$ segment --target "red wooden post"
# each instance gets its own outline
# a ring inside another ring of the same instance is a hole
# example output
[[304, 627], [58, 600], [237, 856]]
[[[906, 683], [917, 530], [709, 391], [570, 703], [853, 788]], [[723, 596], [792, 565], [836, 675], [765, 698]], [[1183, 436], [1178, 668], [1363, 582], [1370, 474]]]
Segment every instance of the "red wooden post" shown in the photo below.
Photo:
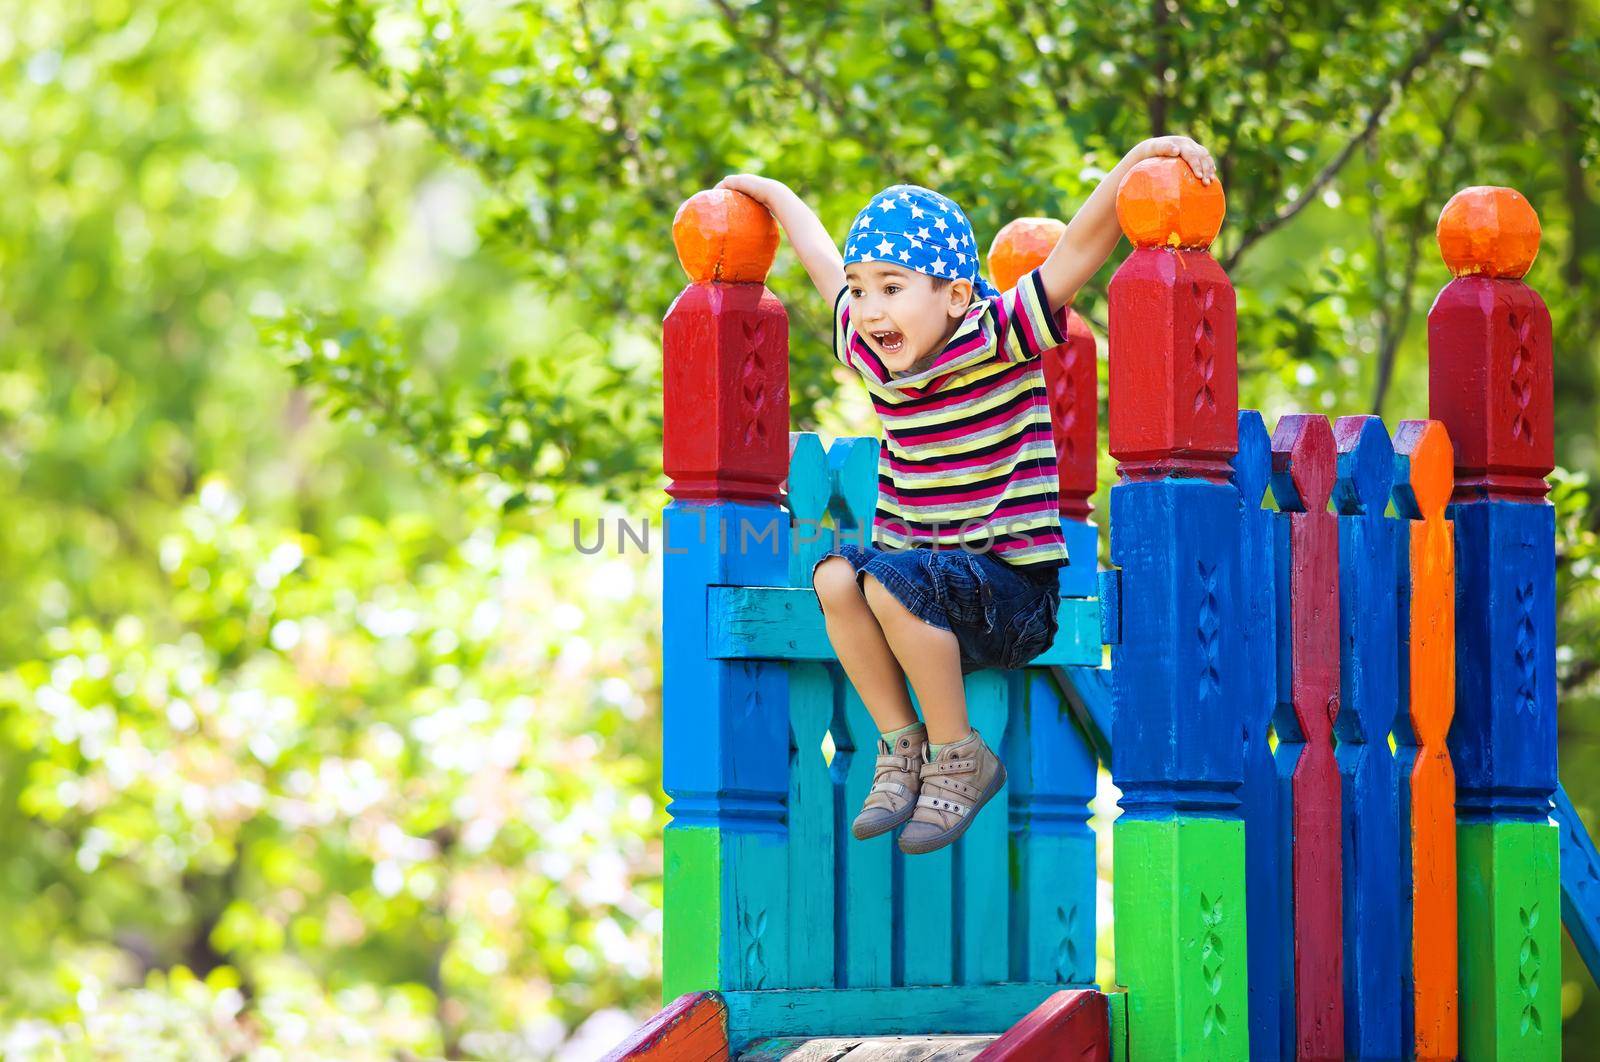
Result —
[[786, 311], [763, 283], [776, 251], [778, 232], [771, 215], [751, 198], [727, 189], [698, 192], [680, 207], [672, 228], [681, 263], [692, 280], [669, 309], [664, 326], [664, 469], [671, 482], [666, 492], [681, 500], [776, 500], [788, 468], [788, 332]]
[[1558, 1059], [1562, 1043], [1560, 999], [1543, 986], [1561, 984], [1558, 872], [1559, 836], [1548, 820], [1557, 779], [1556, 572], [1554, 509], [1546, 499], [1546, 476], [1554, 466], [1552, 329], [1550, 315], [1537, 292], [1522, 280], [1537, 254], [1541, 229], [1532, 204], [1511, 188], [1473, 187], [1453, 196], [1438, 220], [1438, 243], [1454, 278], [1440, 293], [1429, 316], [1431, 416], [1445, 423], [1454, 446], [1455, 487], [1449, 513], [1456, 559], [1455, 717], [1448, 730], [1449, 758], [1454, 766], [1459, 857], [1460, 1051], [1465, 1058]]
[[[1129, 171], [1118, 197], [1118, 219], [1136, 247], [1114, 276], [1117, 296], [1110, 301], [1109, 330], [1119, 343], [1109, 363], [1110, 450], [1119, 461], [1119, 472], [1125, 480], [1159, 479], [1165, 476], [1195, 477], [1226, 484], [1237, 439], [1236, 305], [1234, 291], [1223, 270], [1205, 249], [1221, 223], [1224, 204], [1220, 185], [1202, 186], [1178, 160], [1150, 160]], [[1176, 162], [1176, 166], [1149, 166], [1155, 161]]]
[[[1082, 317], [1068, 307], [1057, 312], [1068, 341], [1044, 353], [1043, 364], [1059, 473], [1059, 511], [1063, 517], [1086, 521], [1093, 509], [1089, 500], [1097, 486], [1098, 424], [1098, 380], [1095, 339]], [[996, 236], [988, 254], [991, 277], [1001, 291], [1009, 290], [1026, 273], [1038, 267], [1050, 253], [1066, 226], [1053, 218], [1022, 217], [1007, 223]]]
[[1095, 990], [1062, 990], [1052, 995], [974, 1057], [973, 1062], [1051, 1062], [1062, 1059], [1075, 1059], [1081, 1062], [1111, 1062], [1111, 1030], [1107, 996]]
[[1339, 710], [1338, 524], [1327, 505], [1337, 476], [1334, 438], [1325, 416], [1295, 414], [1280, 419], [1273, 440], [1273, 493], [1288, 525], [1290, 693], [1297, 734], [1285, 719], [1280, 737], [1280, 763], [1290, 745], [1302, 744], [1292, 775], [1292, 864], [1296, 1055], [1302, 1059], [1336, 1059], [1344, 1057], [1343, 1015], [1341, 782], [1333, 744], [1333, 724]]
[[719, 993], [697, 992], [680, 996], [604, 1057], [601, 1062], [676, 1062], [689, 1059], [716, 1062], [729, 1058], [729, 1049], [726, 1007]]

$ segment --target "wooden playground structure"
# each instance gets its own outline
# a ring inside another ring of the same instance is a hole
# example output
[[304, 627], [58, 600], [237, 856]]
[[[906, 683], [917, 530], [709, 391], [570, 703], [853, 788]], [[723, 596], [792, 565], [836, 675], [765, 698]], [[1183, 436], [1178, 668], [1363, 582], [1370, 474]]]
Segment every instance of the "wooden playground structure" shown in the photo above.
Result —
[[[1060, 469], [1059, 506], [1069, 547], [1056, 643], [1024, 669], [967, 675], [968, 714], [1006, 760], [1008, 788], [953, 847], [904, 857], [889, 835], [858, 843], [846, 828], [872, 780], [876, 728], [831, 653], [808, 572], [836, 535], [869, 536], [878, 482], [879, 440], [788, 432], [788, 321], [764, 280], [777, 244], [770, 218], [728, 192], [702, 193], [673, 231], [691, 280], [665, 317], [665, 473], [664, 777], [667, 794], [664, 1010], [610, 1057], [620, 1059], [1555, 1059], [1561, 1052], [1560, 927], [1564, 922], [1591, 971], [1600, 963], [1600, 860], [1556, 778], [1555, 525], [1545, 477], [1553, 470], [1551, 317], [1523, 278], [1540, 240], [1534, 209], [1509, 188], [1467, 188], [1443, 209], [1438, 238], [1451, 279], [1429, 313], [1429, 418], [1386, 427], [1377, 417], [1287, 414], [1273, 426], [1238, 404], [1234, 287], [1208, 250], [1222, 219], [1194, 189], [1143, 164], [1122, 186], [1117, 211], [1135, 248], [1110, 282], [1109, 303], [1110, 569], [1096, 571], [1097, 361], [1094, 336], [1073, 314], [1068, 342], [1042, 359]], [[1122, 794], [1113, 830], [1115, 983], [1095, 984], [1096, 868], [1089, 805], [1102, 764]], [[1001, 286], [1044, 256], [1049, 244], [1002, 237], [991, 257]]]

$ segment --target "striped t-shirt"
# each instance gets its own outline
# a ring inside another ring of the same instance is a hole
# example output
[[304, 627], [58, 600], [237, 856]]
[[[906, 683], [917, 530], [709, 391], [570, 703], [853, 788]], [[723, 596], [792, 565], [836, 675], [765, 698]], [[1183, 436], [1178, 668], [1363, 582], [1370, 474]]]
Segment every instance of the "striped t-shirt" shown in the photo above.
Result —
[[1058, 471], [1040, 355], [1065, 341], [1063, 324], [1050, 312], [1038, 270], [1026, 274], [1013, 289], [991, 299], [977, 299], [949, 341], [926, 369], [902, 377], [893, 374], [852, 326], [848, 285], [835, 300], [834, 356], [862, 376], [884, 428], [879, 457], [879, 491], [872, 540], [879, 548], [988, 549], [999, 559], [1034, 573], [1063, 564], [1068, 559], [1058, 512]]

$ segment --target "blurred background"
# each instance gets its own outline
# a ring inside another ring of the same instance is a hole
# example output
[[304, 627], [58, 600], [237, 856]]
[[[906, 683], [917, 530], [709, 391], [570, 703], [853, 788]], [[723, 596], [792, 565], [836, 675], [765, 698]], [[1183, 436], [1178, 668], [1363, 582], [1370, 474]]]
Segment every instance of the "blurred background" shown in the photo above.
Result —
[[[1425, 313], [1446, 277], [1431, 236], [1442, 203], [1467, 183], [1514, 185], [1542, 215], [1544, 248], [1529, 278], [1555, 316], [1563, 779], [1592, 826], [1600, 823], [1600, 570], [1589, 478], [1600, 468], [1600, 2], [1501, 3], [961, 2], [490, 0], [88, 0], [0, 3], [0, 613], [0, 1055], [9, 1058], [596, 1058], [660, 1005], [660, 552], [580, 554], [600, 519], [658, 520], [662, 504], [659, 321], [682, 282], [668, 234], [676, 205], [729, 172], [758, 171], [792, 184], [839, 234], [871, 192], [900, 180], [935, 186], [964, 204], [984, 245], [1011, 216], [1070, 215], [1127, 148], [1156, 132], [1193, 134], [1220, 159], [1230, 214], [1216, 252], [1239, 287], [1241, 402], [1264, 410], [1426, 416]], [[827, 354], [827, 311], [786, 249], [769, 282], [792, 314], [792, 425], [830, 435], [876, 432], [864, 392]], [[1600, 994], [1568, 946], [1560, 992], [1574, 1058], [1600, 1035]], [[1098, 330], [1111, 263], [1078, 304]]]

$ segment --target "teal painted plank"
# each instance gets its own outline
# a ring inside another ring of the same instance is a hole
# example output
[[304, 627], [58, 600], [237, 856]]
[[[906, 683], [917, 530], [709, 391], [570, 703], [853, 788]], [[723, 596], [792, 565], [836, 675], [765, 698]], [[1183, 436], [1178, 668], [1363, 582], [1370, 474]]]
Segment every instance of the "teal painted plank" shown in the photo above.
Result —
[[[907, 856], [896, 847], [894, 856], [898, 869], [898, 920], [894, 928], [900, 975], [895, 983], [906, 985], [949, 985], [955, 982], [954, 939], [956, 924], [954, 902], [954, 860], [953, 845], [934, 852]], [[913, 690], [911, 699], [919, 717], [923, 717], [921, 706]]]
[[1014, 705], [1006, 742], [1011, 840], [1011, 980], [1067, 983], [1092, 980], [1095, 972], [1096, 895], [1095, 838], [1088, 824], [1089, 804], [1096, 790], [1096, 757], [1063, 702], [1055, 677], [1061, 670], [1025, 672], [1024, 695]]
[[754, 1039], [771, 1036], [875, 1036], [965, 1033], [1001, 1033], [1062, 987], [1094, 988], [1090, 985], [1003, 983], [998, 985], [870, 989], [849, 991], [803, 990], [723, 993], [728, 1013], [730, 1047], [735, 1055]]
[[791, 520], [791, 549], [789, 553], [789, 587], [810, 588], [811, 568], [834, 544], [833, 527], [824, 525], [823, 519], [828, 513], [831, 489], [831, 477], [822, 443], [815, 432], [790, 432], [790, 449], [789, 469], [785, 485], [784, 507], [789, 511]]
[[843, 726], [834, 733], [838, 750], [831, 772], [843, 781], [844, 794], [838, 828], [842, 911], [839, 920], [841, 967], [839, 985], [847, 988], [889, 987], [893, 982], [895, 892], [893, 886], [893, 861], [898, 855], [894, 831], [860, 842], [849, 833], [849, 825], [865, 799], [874, 775], [878, 731], [858, 694], [836, 666], [828, 668], [841, 688]]
[[[835, 659], [815, 592], [807, 588], [714, 586], [707, 587], [708, 656], [713, 659], [775, 659], [825, 661]], [[1053, 645], [1029, 663], [1031, 667], [1080, 665], [1097, 667], [1101, 662], [1099, 602], [1095, 599], [1065, 598], [1060, 602], [1058, 633]]]
[[[1008, 870], [1009, 831], [1007, 810], [1010, 793], [1009, 784], [985, 804], [960, 840], [954, 845], [958, 931], [955, 942], [957, 981], [968, 985], [1002, 982], [1009, 976], [1008, 933], [1010, 889]], [[1004, 738], [1012, 703], [1020, 703], [1024, 692], [1021, 672], [984, 670], [966, 676], [965, 685], [969, 721], [996, 754], [1004, 757]]]
[[789, 987], [834, 987], [835, 876], [835, 786], [822, 752], [823, 739], [833, 720], [834, 682], [825, 665], [810, 663], [790, 664], [790, 709], [791, 743], [788, 826], [788, 872], [790, 885], [789, 966], [778, 982]]

